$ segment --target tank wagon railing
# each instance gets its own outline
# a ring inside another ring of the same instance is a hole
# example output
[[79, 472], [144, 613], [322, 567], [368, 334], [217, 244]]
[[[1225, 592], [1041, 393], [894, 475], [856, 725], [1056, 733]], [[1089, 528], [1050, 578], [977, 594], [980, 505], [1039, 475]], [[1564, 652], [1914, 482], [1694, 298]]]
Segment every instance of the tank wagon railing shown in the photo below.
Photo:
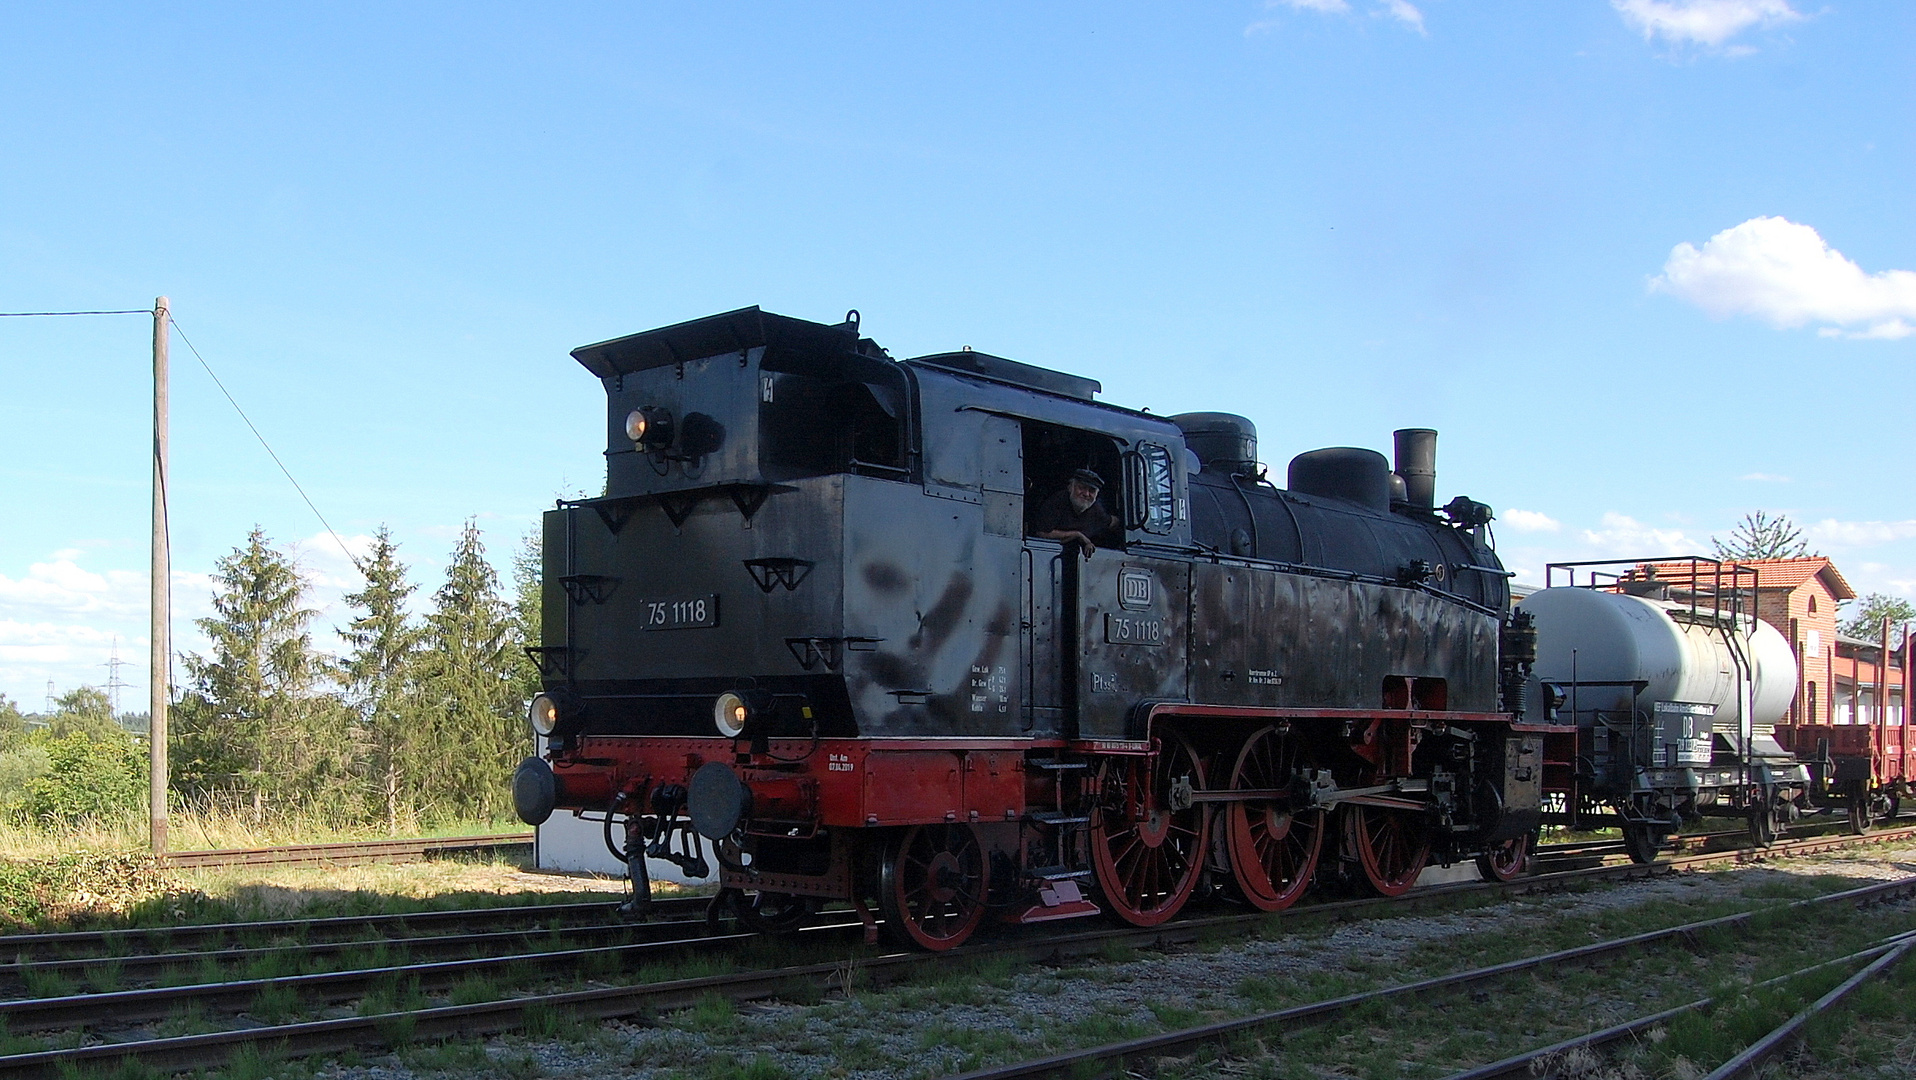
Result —
[[[1688, 601], [1688, 615], [1694, 620], [1729, 618], [1734, 627], [1743, 617], [1755, 618], [1759, 581], [1757, 568], [1698, 555], [1672, 557], [1595, 560], [1549, 563], [1546, 567], [1546, 587], [1556, 587], [1555, 575], [1560, 572], [1567, 574], [1566, 586], [1646, 595], [1658, 586], [1667, 587], [1671, 598]], [[1602, 568], [1621, 566], [1627, 568], [1617, 572]], [[1577, 581], [1581, 569], [1586, 580]]]

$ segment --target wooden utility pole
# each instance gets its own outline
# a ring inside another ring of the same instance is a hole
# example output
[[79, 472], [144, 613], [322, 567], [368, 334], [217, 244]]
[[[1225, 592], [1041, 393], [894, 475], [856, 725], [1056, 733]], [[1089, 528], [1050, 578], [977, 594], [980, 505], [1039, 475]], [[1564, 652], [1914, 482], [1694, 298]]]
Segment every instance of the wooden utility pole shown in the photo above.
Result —
[[167, 523], [168, 436], [168, 341], [170, 308], [167, 296], [155, 300], [152, 347], [154, 389], [153, 402], [153, 466], [150, 603], [150, 672], [149, 727], [150, 776], [150, 849], [156, 854], [165, 854], [167, 846], [169, 772], [167, 738], [170, 689], [170, 553]]

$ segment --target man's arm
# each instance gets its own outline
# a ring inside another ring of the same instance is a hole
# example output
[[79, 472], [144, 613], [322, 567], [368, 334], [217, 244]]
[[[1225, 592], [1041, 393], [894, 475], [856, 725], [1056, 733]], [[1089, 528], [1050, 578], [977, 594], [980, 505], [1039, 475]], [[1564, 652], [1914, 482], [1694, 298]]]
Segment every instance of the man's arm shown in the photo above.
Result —
[[1081, 531], [1073, 530], [1053, 529], [1036, 533], [1039, 538], [1051, 539], [1078, 544], [1083, 550], [1083, 554], [1088, 558], [1096, 549], [1095, 543]]

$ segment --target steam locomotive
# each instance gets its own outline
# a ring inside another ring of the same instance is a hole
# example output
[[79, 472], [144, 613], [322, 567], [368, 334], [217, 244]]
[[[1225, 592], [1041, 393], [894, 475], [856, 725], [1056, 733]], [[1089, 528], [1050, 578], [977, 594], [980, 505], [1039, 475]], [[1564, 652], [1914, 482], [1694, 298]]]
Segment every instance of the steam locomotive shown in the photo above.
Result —
[[[697, 877], [717, 864], [723, 903], [756, 930], [789, 929], [826, 901], [848, 902], [876, 930], [926, 950], [954, 948], [988, 919], [1027, 924], [1101, 913], [1149, 926], [1174, 916], [1202, 886], [1277, 911], [1332, 876], [1386, 896], [1408, 890], [1428, 861], [1471, 859], [1499, 879], [1522, 873], [1541, 817], [1547, 736], [1567, 729], [1524, 716], [1537, 639], [1489, 542], [1490, 507], [1461, 496], [1436, 505], [1435, 431], [1397, 431], [1395, 467], [1375, 450], [1336, 447], [1298, 455], [1280, 489], [1259, 469], [1252, 423], [1227, 413], [1158, 416], [1098, 401], [1099, 382], [967, 349], [897, 361], [861, 332], [857, 312], [831, 326], [748, 308], [575, 349], [608, 396], [605, 495], [561, 503], [544, 517], [543, 642], [532, 651], [545, 682], [529, 713], [542, 750], [514, 774], [517, 812], [535, 825], [559, 808], [604, 819], [608, 845], [629, 864], [638, 903], [649, 895], [645, 857], [670, 859]], [[1035, 528], [1039, 505], [1085, 473], [1100, 481], [1111, 527], [1093, 551]]]

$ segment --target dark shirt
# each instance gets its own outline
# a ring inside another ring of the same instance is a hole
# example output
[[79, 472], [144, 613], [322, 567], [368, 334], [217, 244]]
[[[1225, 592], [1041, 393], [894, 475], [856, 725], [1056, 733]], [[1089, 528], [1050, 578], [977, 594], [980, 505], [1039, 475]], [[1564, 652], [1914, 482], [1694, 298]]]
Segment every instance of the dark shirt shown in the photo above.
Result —
[[1070, 502], [1068, 490], [1056, 491], [1042, 502], [1033, 520], [1033, 532], [1039, 536], [1056, 531], [1076, 531], [1082, 533], [1099, 546], [1109, 546], [1115, 542], [1113, 517], [1107, 512], [1099, 501], [1094, 501], [1082, 514], [1075, 511]]

